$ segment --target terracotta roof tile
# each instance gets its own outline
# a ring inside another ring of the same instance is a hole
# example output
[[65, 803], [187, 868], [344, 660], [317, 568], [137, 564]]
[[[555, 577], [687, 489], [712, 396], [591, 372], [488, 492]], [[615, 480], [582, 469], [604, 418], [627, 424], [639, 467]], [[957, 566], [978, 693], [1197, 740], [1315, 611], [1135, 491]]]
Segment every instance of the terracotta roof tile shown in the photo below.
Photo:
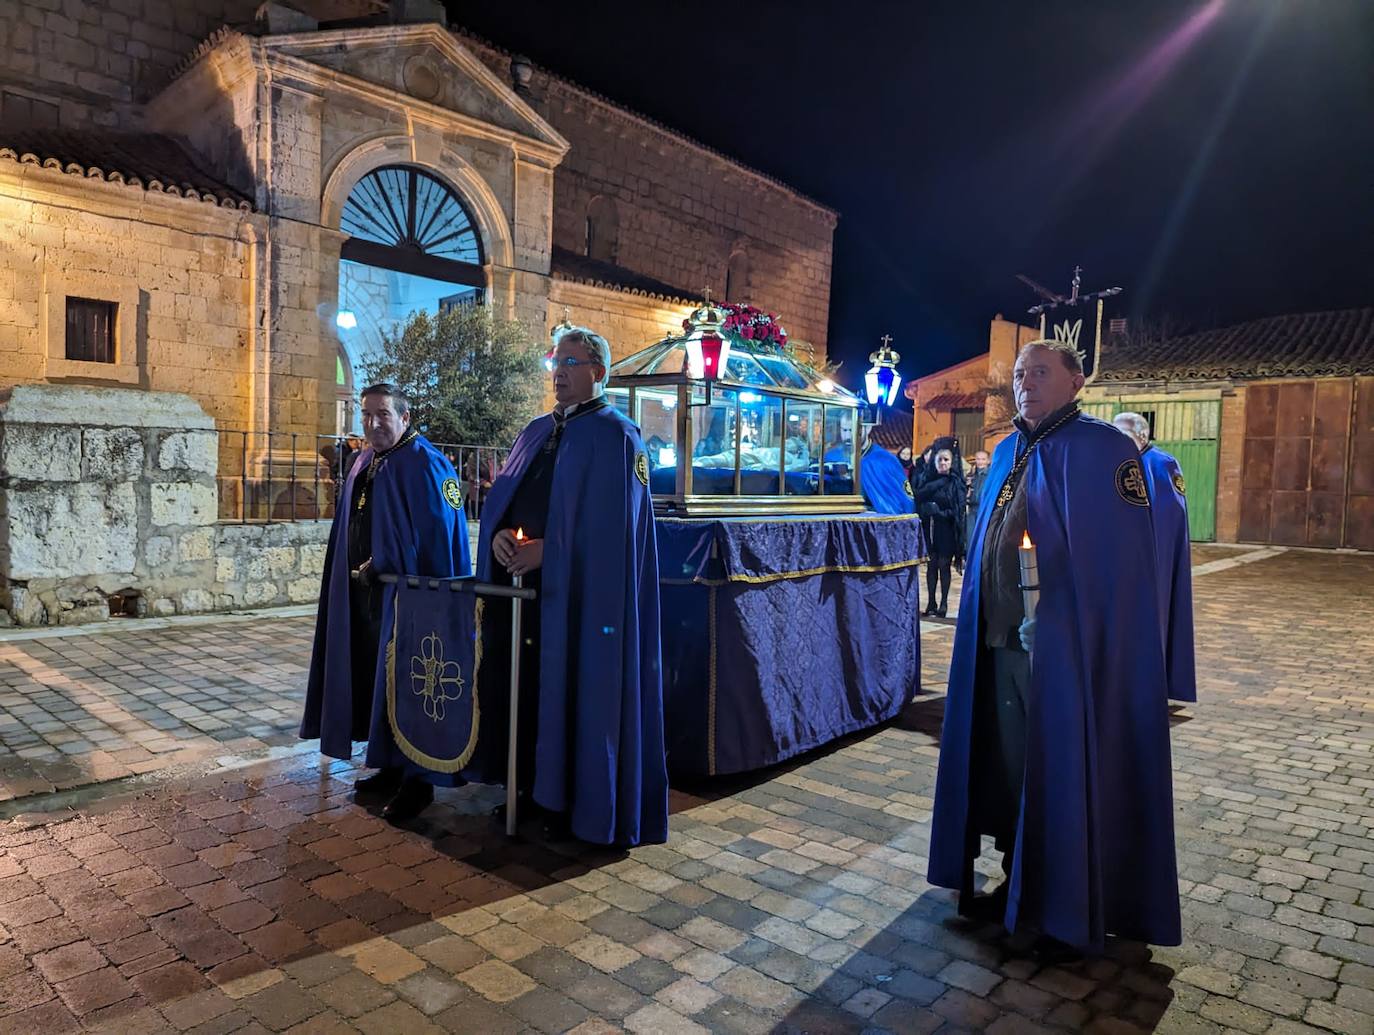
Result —
[[185, 149], [173, 137], [152, 133], [125, 133], [44, 129], [0, 130], [0, 159], [52, 168], [71, 175], [120, 183], [228, 208], [252, 211], [251, 198], [203, 171]]
[[1337, 376], [1374, 373], [1374, 307], [1271, 317], [1167, 340], [1134, 344], [1105, 345], [1102, 353], [1099, 380], [1199, 380]]
[[873, 438], [881, 445], [891, 450], [898, 450], [903, 447], [911, 447], [913, 438], [913, 414], [903, 410], [886, 409], [883, 415], [883, 421], [872, 429]]
[[938, 394], [921, 403], [921, 408], [933, 412], [944, 412], [959, 409], [983, 409], [986, 392], [957, 393], [951, 392]]
[[692, 293], [611, 263], [594, 259], [555, 245], [551, 257], [551, 272], [554, 276], [568, 281], [644, 295], [668, 302], [690, 305], [698, 304]]

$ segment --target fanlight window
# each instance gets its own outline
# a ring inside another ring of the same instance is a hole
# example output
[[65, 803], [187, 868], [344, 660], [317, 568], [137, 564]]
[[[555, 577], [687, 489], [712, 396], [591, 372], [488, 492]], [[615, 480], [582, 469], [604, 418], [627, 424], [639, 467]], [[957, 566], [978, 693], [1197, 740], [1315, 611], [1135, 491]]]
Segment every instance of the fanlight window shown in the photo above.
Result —
[[435, 257], [473, 265], [482, 265], [481, 243], [473, 221], [458, 195], [436, 178], [420, 170], [403, 166], [389, 166], [374, 170], [363, 177], [351, 192], [342, 212], [341, 229], [354, 238], [389, 246], [409, 248]]

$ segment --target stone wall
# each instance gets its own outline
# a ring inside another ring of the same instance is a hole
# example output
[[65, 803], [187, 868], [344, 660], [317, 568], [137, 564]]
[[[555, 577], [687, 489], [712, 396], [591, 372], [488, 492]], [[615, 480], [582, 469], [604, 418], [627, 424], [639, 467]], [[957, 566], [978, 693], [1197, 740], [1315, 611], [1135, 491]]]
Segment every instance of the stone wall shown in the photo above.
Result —
[[10, 0], [0, 5], [0, 79], [9, 107], [25, 107], [17, 98], [40, 100], [36, 121], [72, 128], [88, 125], [126, 128], [139, 117], [137, 105], [166, 84], [174, 69], [199, 42], [225, 23], [251, 23], [260, 0]]
[[550, 295], [550, 315], [555, 322], [561, 322], [565, 307], [573, 324], [591, 328], [606, 337], [612, 348], [613, 360], [618, 361], [641, 350], [668, 335], [681, 335], [683, 321], [696, 307], [658, 298], [565, 281], [554, 278]]
[[216, 529], [216, 609], [293, 604], [315, 601], [319, 593], [331, 521], [300, 521], [296, 522], [261, 524], [221, 524]]
[[[0, 388], [38, 380], [103, 382], [195, 395], [213, 419], [225, 424], [242, 421], [252, 395], [252, 348], [256, 335], [253, 316], [254, 215], [131, 187], [73, 176], [51, 169], [0, 161], [0, 207], [4, 232], [0, 239]], [[115, 363], [76, 362], [65, 359], [65, 300], [68, 296], [113, 301], [118, 306]]]
[[[824, 356], [827, 333], [835, 213], [791, 189], [646, 118], [634, 114], [581, 87], [535, 68], [524, 98], [573, 145], [554, 176], [553, 244], [585, 255], [587, 209], [599, 198], [614, 204], [617, 227], [615, 264], [695, 294], [708, 283], [718, 296], [725, 292], [727, 267], [733, 254], [748, 255], [749, 281], [747, 289], [732, 288], [733, 301], [747, 301], [780, 314], [791, 336], [812, 343]], [[511, 56], [499, 49], [463, 34], [462, 41], [508, 82]]]
[[329, 522], [301, 522], [281, 525], [217, 526], [217, 436], [212, 419], [187, 395], [106, 388], [33, 385], [16, 387], [0, 397], [0, 608], [21, 625], [66, 625], [109, 619], [112, 596], [128, 601], [131, 613], [162, 615], [306, 601], [317, 595]]

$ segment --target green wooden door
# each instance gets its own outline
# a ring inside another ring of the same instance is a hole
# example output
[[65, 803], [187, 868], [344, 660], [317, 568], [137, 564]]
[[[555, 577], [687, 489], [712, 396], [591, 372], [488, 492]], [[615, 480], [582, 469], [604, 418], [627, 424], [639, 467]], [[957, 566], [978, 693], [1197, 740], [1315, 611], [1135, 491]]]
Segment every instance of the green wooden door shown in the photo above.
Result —
[[1217, 477], [1219, 454], [1220, 400], [1155, 401], [1126, 399], [1113, 402], [1090, 402], [1083, 405], [1084, 412], [1107, 421], [1123, 411], [1138, 412], [1150, 422], [1155, 446], [1178, 459], [1186, 484], [1190, 537], [1195, 542], [1209, 542], [1215, 540]]

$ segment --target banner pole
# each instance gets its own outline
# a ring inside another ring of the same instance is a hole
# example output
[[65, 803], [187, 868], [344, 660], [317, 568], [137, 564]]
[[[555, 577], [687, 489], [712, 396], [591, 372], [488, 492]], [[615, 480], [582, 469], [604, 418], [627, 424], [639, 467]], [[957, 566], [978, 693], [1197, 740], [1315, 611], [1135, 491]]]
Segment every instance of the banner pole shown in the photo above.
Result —
[[[517, 828], [517, 761], [519, 696], [521, 661], [522, 624], [521, 599], [515, 596], [512, 600], [510, 689], [509, 710], [509, 730], [506, 807], [506, 836], [515, 836]], [[522, 588], [523, 577], [516, 574], [511, 581], [516, 589]]]

